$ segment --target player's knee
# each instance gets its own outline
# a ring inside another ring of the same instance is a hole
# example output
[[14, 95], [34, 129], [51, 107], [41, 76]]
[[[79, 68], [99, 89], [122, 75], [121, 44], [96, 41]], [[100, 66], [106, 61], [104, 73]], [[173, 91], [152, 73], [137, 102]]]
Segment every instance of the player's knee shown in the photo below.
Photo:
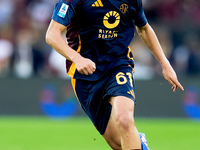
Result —
[[118, 115], [116, 119], [117, 127], [118, 125], [119, 129], [125, 130], [129, 130], [130, 129], [134, 126], [135, 126], [134, 120], [132, 115], [123, 113], [123, 114]]
[[121, 145], [120, 145], [113, 140], [111, 139], [106, 139], [107, 142], [110, 147], [114, 150], [121, 150]]
[[120, 147], [114, 143], [108, 143], [110, 147], [114, 150], [122, 150], [121, 147]]

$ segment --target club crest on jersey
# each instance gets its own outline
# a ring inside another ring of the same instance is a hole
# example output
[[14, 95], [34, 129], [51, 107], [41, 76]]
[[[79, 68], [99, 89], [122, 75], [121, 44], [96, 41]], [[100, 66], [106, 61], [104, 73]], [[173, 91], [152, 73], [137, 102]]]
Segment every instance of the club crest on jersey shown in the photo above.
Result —
[[126, 4], [121, 4], [120, 7], [120, 9], [124, 15], [128, 10], [129, 6]]
[[65, 18], [67, 11], [69, 6], [64, 3], [63, 3], [58, 13], [58, 17], [59, 16], [63, 18]]

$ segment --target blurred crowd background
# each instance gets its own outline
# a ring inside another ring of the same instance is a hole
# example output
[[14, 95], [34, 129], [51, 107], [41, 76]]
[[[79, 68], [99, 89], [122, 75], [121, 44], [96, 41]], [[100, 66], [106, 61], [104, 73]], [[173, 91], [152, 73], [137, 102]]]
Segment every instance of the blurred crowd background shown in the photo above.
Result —
[[[46, 44], [45, 39], [45, 34], [50, 21], [55, 3], [59, 0], [0, 0], [0, 78], [6, 78], [10, 77], [23, 78], [39, 77], [46, 78], [56, 77], [61, 78], [67, 78], [65, 71], [65, 59], [54, 51], [51, 47]], [[200, 0], [143, 0], [144, 9], [149, 22], [155, 31], [160, 41], [164, 51], [178, 75], [182, 77], [187, 76], [200, 76]], [[136, 68], [135, 79], [149, 79], [159, 77], [161, 76], [161, 67], [152, 55], [147, 49], [137, 35], [131, 44], [132, 51], [133, 51], [136, 64]]]

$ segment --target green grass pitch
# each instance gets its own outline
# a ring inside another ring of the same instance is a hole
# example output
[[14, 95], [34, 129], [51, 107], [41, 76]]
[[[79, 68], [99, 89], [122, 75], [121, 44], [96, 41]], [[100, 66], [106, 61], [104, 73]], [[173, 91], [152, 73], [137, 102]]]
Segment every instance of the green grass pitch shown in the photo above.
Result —
[[[43, 117], [0, 117], [0, 150], [111, 150], [98, 132], [87, 118], [74, 118], [63, 120], [54, 120]], [[191, 149], [196, 150], [200, 149], [200, 122], [190, 120], [186, 119], [162, 119], [140, 118], [136, 118], [136, 124], [139, 131], [145, 133], [147, 137], [150, 149], [153, 150], [186, 150]]]

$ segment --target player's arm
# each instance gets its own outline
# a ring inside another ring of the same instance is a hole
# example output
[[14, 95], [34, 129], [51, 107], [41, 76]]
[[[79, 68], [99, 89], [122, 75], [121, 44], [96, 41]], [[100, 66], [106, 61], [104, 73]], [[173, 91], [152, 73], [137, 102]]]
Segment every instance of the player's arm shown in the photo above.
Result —
[[62, 32], [67, 29], [66, 28], [65, 26], [57, 22], [52, 19], [47, 31], [46, 36], [46, 42], [59, 53], [69, 60], [75, 63], [75, 65], [78, 71], [82, 74], [86, 75], [91, 74], [95, 71], [96, 67], [94, 62], [93, 62], [89, 59], [83, 57], [78, 53], [70, 47], [68, 45], [64, 38], [62, 36]]
[[178, 80], [175, 72], [170, 64], [163, 51], [155, 33], [149, 24], [147, 23], [146, 25], [142, 27], [138, 27], [136, 28], [139, 35], [145, 44], [153, 54], [159, 62], [161, 65], [164, 78], [172, 85], [172, 88], [174, 92], [179, 88], [182, 90], [184, 90], [184, 89], [181, 84], [180, 84]]

